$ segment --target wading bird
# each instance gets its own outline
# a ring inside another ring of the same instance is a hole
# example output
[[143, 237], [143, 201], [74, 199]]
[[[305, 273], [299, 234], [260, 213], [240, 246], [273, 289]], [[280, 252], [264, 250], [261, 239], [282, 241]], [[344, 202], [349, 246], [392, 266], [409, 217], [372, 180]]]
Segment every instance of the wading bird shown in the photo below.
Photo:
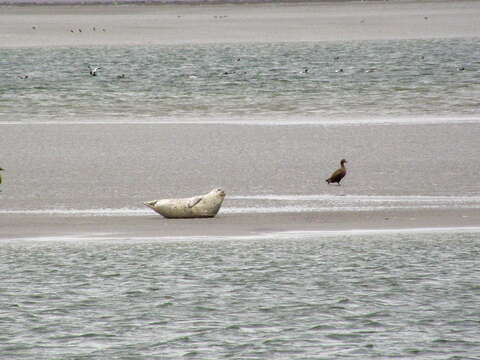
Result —
[[340, 185], [340, 181], [344, 178], [347, 172], [346, 168], [344, 164], [348, 162], [344, 159], [342, 159], [340, 163], [341, 167], [334, 172], [332, 174], [326, 181], [328, 184], [332, 183], [336, 183], [339, 185]]

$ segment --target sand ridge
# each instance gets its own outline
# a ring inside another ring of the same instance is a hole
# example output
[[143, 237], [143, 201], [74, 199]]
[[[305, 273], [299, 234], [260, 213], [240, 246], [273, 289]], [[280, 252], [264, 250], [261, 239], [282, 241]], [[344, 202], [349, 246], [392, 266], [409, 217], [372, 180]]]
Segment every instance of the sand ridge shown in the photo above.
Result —
[[396, 1], [382, 2], [337, 2], [198, 5], [92, 5], [72, 6], [67, 5], [43, 6], [0, 6], [0, 47], [55, 47], [147, 45], [211, 43], [324, 41], [390, 39], [414, 39], [468, 37], [480, 36], [480, 2], [462, 0], [453, 2], [445, 1], [407, 2]]

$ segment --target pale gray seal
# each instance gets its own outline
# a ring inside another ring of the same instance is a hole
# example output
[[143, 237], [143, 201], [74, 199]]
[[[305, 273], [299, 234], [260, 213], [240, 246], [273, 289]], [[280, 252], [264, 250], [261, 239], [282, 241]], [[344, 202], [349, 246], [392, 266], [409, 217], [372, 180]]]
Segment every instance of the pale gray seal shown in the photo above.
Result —
[[217, 214], [222, 204], [225, 197], [225, 192], [221, 189], [216, 188], [206, 194], [189, 198], [173, 199], [163, 199], [150, 201], [143, 203], [148, 207], [167, 218], [188, 218], [213, 217]]

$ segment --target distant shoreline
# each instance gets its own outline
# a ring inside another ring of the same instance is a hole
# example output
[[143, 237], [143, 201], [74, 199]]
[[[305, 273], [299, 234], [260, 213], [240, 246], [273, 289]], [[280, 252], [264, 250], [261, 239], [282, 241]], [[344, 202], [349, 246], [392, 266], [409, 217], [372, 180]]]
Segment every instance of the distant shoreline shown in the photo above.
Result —
[[[157, 5], [236, 5], [261, 4], [277, 4], [279, 3], [286, 4], [290, 3], [295, 4], [306, 4], [323, 3], [327, 4], [342, 3], [428, 3], [436, 3], [447, 2], [450, 0], [36, 0], [16, 0], [10, 1], [0, 0], [0, 6], [17, 6], [21, 7], [26, 6], [81, 6], [110, 5], [114, 6], [123, 5], [138, 5], [142, 6]], [[463, 2], [475, 2], [475, 0], [460, 0]]]
[[450, 1], [405, 1], [401, 0], [385, 1], [289, 1], [202, 1], [182, 1], [136, 2], [129, 0], [120, 0], [119, 6], [94, 0], [97, 4], [87, 3], [55, 4], [38, 2], [34, 5], [27, 3], [17, 3], [13, 6], [0, 5], [0, 48], [57, 47], [134, 46], [228, 43], [263, 43], [419, 39], [476, 38], [480, 36], [477, 23], [480, 16], [480, 2], [468, 0]]
[[[348, 2], [361, 2], [361, 0], [314, 0], [310, 1], [302, 0], [116, 0], [93, 0], [89, 1], [75, 0], [70, 1], [66, 0], [41, 0], [37, 1], [33, 0], [19, 1], [0, 1], [0, 7], [5, 5], [10, 6], [52, 6], [87, 5], [87, 6], [94, 5], [140, 5], [144, 6], [153, 5], [212, 5], [233, 4], [237, 4], [241, 5], [246, 4], [260, 4], [283, 3], [325, 3]], [[380, 2], [384, 0], [368, 0], [371, 1]]]
[[[243, 5], [244, 4], [261, 4], [284, 3], [304, 3], [308, 4], [313, 3], [336, 3], [340, 2], [347, 3], [349, 2], [354, 3], [362, 2], [362, 0], [116, 0], [62, 0], [36, 0], [4, 1], [0, 0], [0, 6], [32, 6], [57, 5], [61, 6], [70, 5], [145, 5], [210, 5], [235, 4]], [[418, 0], [388, 0], [394, 2], [418, 2]], [[368, 0], [368, 2], [384, 2], [384, 0]], [[421, 2], [429, 2], [435, 0], [421, 0]]]

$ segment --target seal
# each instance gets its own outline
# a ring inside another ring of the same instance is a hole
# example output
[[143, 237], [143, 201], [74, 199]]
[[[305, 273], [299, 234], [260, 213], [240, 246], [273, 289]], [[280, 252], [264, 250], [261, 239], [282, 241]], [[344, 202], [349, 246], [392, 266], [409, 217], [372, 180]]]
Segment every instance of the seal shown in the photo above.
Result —
[[192, 218], [215, 217], [221, 206], [225, 197], [225, 192], [221, 189], [217, 188], [206, 194], [189, 198], [173, 199], [163, 199], [144, 202], [145, 205], [166, 218]]

